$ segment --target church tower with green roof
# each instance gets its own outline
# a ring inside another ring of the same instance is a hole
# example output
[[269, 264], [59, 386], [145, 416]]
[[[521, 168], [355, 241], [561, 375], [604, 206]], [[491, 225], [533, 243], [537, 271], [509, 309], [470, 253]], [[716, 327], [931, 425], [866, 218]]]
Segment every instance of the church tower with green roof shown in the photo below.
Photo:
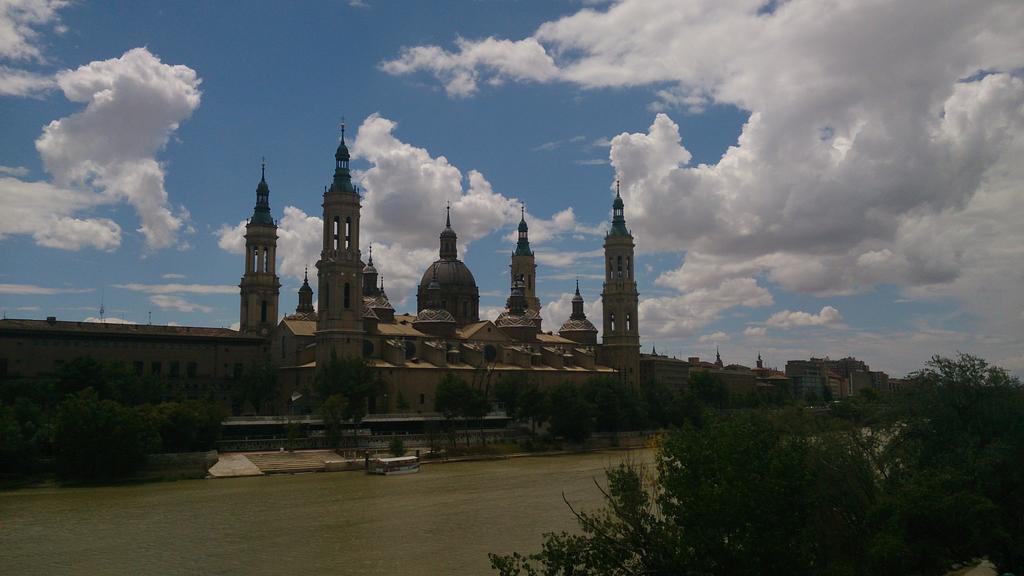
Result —
[[323, 193], [323, 241], [320, 259], [316, 264], [318, 275], [318, 317], [316, 335], [317, 348], [316, 361], [322, 367], [335, 354], [341, 359], [361, 356], [363, 335], [363, 265], [359, 248], [361, 200], [358, 191], [352, 184], [349, 166], [350, 155], [344, 139], [344, 124], [341, 139], [335, 155], [336, 166], [332, 185]]
[[261, 179], [257, 187], [257, 200], [252, 217], [247, 221], [245, 235], [245, 271], [240, 283], [240, 332], [267, 336], [277, 324], [280, 283], [276, 271], [276, 254], [277, 226], [271, 215], [269, 201], [269, 187], [265, 178], [265, 162], [261, 171]]
[[517, 244], [511, 260], [511, 281], [514, 282], [518, 278], [522, 278], [523, 284], [523, 291], [526, 298], [526, 308], [538, 313], [541, 307], [539, 299], [536, 295], [536, 283], [537, 279], [535, 257], [529, 243], [528, 234], [528, 226], [525, 220], [525, 208], [521, 208], [521, 220], [518, 226], [518, 235]]
[[638, 295], [634, 272], [634, 238], [625, 225], [623, 201], [619, 192], [619, 185], [616, 181], [616, 195], [613, 205], [612, 226], [606, 236], [604, 244], [606, 272], [602, 295], [603, 319], [603, 340], [601, 351], [603, 363], [618, 370], [622, 381], [635, 386], [639, 379], [639, 367], [640, 349], [638, 325]]

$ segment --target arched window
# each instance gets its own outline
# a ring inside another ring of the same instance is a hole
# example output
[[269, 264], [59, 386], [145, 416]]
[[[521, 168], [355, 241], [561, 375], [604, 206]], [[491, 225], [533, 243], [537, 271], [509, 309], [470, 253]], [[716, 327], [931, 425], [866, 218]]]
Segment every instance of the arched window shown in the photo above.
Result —
[[617, 257], [617, 278], [622, 278], [623, 274], [622, 256], [621, 255]]
[[336, 216], [333, 220], [333, 230], [332, 234], [333, 242], [333, 249], [338, 251], [339, 247], [339, 241], [340, 229], [339, 218]]
[[270, 272], [269, 259], [269, 251], [267, 247], [263, 247], [263, 272]]
[[258, 267], [259, 263], [259, 250], [257, 246], [253, 248], [252, 256], [251, 271], [253, 272], [257, 272], [259, 271]]
[[625, 266], [626, 273], [626, 277], [627, 279], [632, 277], [631, 259], [628, 255], [626, 258], [626, 268]]
[[261, 322], [266, 324], [267, 320], [267, 302], [268, 301], [265, 300], [261, 301]]
[[347, 249], [351, 248], [352, 232], [352, 226], [351, 217], [346, 217], [345, 224], [345, 248]]
[[631, 318], [631, 314], [627, 312], [626, 317], [626, 331], [629, 332], [632, 330]]
[[613, 332], [615, 331], [615, 314], [611, 312], [610, 317], [610, 331]]
[[350, 308], [351, 299], [350, 288], [350, 284], [346, 282], [344, 285], [343, 298], [343, 306], [346, 310]]
[[329, 312], [330, 308], [330, 290], [328, 285], [325, 283], [320, 286], [320, 293], [323, 298], [323, 308], [325, 312]]

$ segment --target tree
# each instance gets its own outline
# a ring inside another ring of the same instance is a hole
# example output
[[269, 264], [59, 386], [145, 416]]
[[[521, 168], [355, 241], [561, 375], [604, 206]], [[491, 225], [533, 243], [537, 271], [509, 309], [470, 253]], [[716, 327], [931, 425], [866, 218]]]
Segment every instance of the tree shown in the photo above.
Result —
[[338, 448], [343, 438], [346, 406], [346, 402], [345, 397], [339, 393], [331, 396], [321, 405], [321, 414], [323, 421], [325, 434], [328, 445], [332, 448]]
[[722, 380], [716, 375], [706, 371], [692, 372], [689, 376], [689, 386], [691, 391], [700, 402], [706, 406], [722, 409], [728, 407], [729, 397], [729, 393], [728, 389]]
[[524, 385], [519, 395], [517, 411], [521, 418], [528, 418], [531, 423], [531, 433], [535, 435], [537, 425], [543, 424], [549, 417], [547, 395], [536, 383], [529, 383]]
[[59, 473], [64, 477], [82, 480], [108, 480], [127, 476], [136, 471], [144, 461], [146, 454], [158, 448], [161, 439], [148, 418], [135, 409], [123, 406], [109, 399], [101, 399], [95, 391], [89, 388], [68, 397], [59, 405], [54, 436], [55, 460]]
[[[862, 516], [852, 515], [848, 499], [826, 500], [818, 487], [835, 484], [849, 473], [860, 479], [859, 461], [823, 460], [828, 454], [806, 438], [781, 434], [762, 416], [715, 416], [704, 431], [687, 426], [670, 432], [659, 453], [654, 477], [642, 466], [628, 462], [608, 472], [604, 509], [594, 512], [576, 512], [580, 534], [548, 534], [540, 552], [532, 555], [491, 556], [492, 566], [504, 575], [531, 574], [559, 575], [582, 574], [832, 574], [855, 573], [859, 558], [849, 551], [863, 541]], [[820, 542], [840, 542], [838, 546], [819, 546]]]
[[342, 416], [353, 423], [353, 439], [360, 424], [368, 411], [368, 402], [378, 383], [375, 371], [361, 358], [349, 358], [341, 359], [332, 351], [331, 357], [319, 371], [315, 381], [315, 389], [322, 403], [338, 393], [345, 399]]
[[550, 416], [551, 434], [556, 437], [563, 437], [574, 443], [582, 443], [590, 436], [593, 430], [593, 406], [587, 399], [583, 390], [579, 387], [570, 383], [563, 383], [552, 388], [548, 394], [548, 405], [547, 412]]
[[400, 437], [394, 437], [390, 442], [389, 447], [389, 451], [393, 456], [398, 457], [405, 456], [406, 450], [404, 443]]
[[649, 475], [640, 466], [628, 465], [609, 471], [604, 510], [578, 514], [579, 534], [547, 534], [540, 552], [529, 555], [491, 556], [492, 566], [504, 575], [637, 574], [765, 574], [888, 575], [945, 573], [952, 565], [986, 555], [1003, 571], [1021, 572], [1024, 567], [1024, 423], [1024, 390], [1017, 379], [969, 354], [952, 359], [936, 357], [913, 378], [915, 386], [886, 405], [839, 404], [830, 417], [813, 416], [799, 408], [706, 414], [702, 427], [687, 425], [668, 432], [658, 450], [656, 475]]
[[521, 407], [520, 402], [524, 391], [527, 385], [524, 379], [517, 377], [507, 376], [495, 383], [494, 394], [495, 399], [503, 405], [507, 416], [514, 421], [521, 419]]
[[870, 556], [877, 564], [900, 559], [898, 567], [906, 573], [943, 571], [950, 563], [986, 554], [1003, 571], [1024, 572], [1024, 472], [1020, 464], [1024, 460], [1024, 392], [1019, 381], [1000, 368], [989, 366], [984, 360], [966, 353], [953, 358], [934, 357], [924, 369], [912, 376], [913, 385], [908, 392], [897, 396], [883, 426], [892, 439], [885, 446], [880, 459], [879, 472], [883, 479], [882, 496], [872, 513], [877, 526]]
[[190, 400], [192, 401], [163, 403], [153, 406], [143, 406], [138, 409], [150, 422], [160, 437], [159, 452], [184, 452], [213, 449], [220, 437], [222, 422], [225, 415], [224, 409], [219, 403]]
[[263, 361], [250, 366], [242, 376], [238, 391], [238, 399], [242, 402], [249, 402], [257, 414], [264, 414], [267, 402], [273, 403], [279, 394], [278, 370], [268, 361]]
[[[454, 420], [461, 416], [465, 416], [468, 407], [473, 402], [474, 390], [461, 379], [449, 372], [442, 379], [437, 386], [435, 394], [435, 411], [442, 414], [450, 431], [454, 429]], [[452, 446], [454, 449], [454, 435], [451, 435]], [[468, 442], [468, 430], [467, 432], [467, 444]]]

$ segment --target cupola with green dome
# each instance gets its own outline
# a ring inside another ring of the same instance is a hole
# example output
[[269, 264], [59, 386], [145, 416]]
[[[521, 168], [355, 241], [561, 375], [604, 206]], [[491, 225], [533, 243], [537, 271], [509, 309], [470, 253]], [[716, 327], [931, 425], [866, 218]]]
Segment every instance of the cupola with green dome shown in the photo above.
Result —
[[271, 214], [269, 202], [269, 187], [265, 179], [265, 168], [266, 164], [264, 160], [261, 167], [261, 179], [256, 189], [257, 201], [255, 206], [253, 215], [249, 222], [253, 224], [260, 224], [274, 226], [275, 224]]

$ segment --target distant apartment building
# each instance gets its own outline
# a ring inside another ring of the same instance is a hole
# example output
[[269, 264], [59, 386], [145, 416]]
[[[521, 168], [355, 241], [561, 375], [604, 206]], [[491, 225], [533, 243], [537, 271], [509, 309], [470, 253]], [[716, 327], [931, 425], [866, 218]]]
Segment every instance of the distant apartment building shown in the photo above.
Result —
[[833, 398], [842, 398], [854, 395], [865, 389], [872, 389], [881, 392], [890, 392], [889, 377], [885, 372], [871, 371], [866, 363], [853, 357], [849, 357], [833, 360], [827, 357], [821, 358], [812, 357], [808, 360], [789, 360], [786, 365], [786, 375], [792, 379], [794, 394], [801, 397], [821, 398], [827, 388]]

